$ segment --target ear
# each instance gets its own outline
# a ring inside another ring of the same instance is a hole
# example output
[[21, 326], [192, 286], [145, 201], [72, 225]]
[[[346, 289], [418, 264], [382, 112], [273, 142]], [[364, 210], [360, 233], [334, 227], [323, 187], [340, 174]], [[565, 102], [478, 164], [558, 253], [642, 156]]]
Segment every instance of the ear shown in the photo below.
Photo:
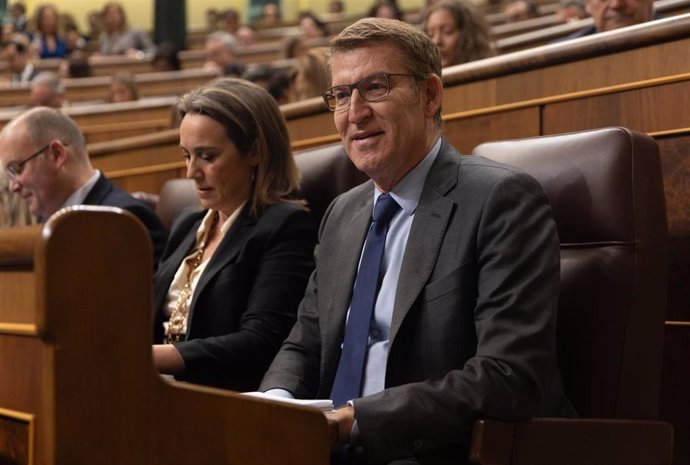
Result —
[[433, 74], [426, 79], [425, 100], [425, 116], [433, 118], [437, 114], [441, 107], [443, 98], [443, 84], [441, 78], [435, 74]]
[[66, 163], [69, 157], [68, 148], [59, 140], [54, 140], [51, 144], [49, 148], [49, 155], [54, 162], [57, 168], [62, 168]]

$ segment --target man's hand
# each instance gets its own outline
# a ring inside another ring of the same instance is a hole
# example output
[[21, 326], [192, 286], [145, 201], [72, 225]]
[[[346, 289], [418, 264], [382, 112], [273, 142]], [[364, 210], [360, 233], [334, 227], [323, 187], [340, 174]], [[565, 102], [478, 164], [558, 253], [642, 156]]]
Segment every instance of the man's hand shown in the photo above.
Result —
[[337, 450], [342, 446], [350, 442], [350, 437], [355, 418], [354, 415], [354, 407], [350, 406], [345, 406], [332, 412], [324, 413], [329, 423], [336, 423], [337, 436], [331, 438], [331, 450]]

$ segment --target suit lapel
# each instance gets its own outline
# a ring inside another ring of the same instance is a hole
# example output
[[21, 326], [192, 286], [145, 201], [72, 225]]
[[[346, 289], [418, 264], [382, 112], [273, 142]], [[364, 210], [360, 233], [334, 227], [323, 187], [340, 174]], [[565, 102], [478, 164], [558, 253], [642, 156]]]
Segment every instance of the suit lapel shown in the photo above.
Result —
[[197, 300], [213, 277], [231, 262], [236, 260], [237, 255], [244, 245], [256, 222], [256, 221], [249, 216], [249, 204], [247, 204], [233, 224], [224, 236], [199, 279], [190, 304], [187, 335], [191, 333], [191, 327], [195, 305]]
[[396, 291], [396, 297], [391, 324], [389, 341], [391, 346], [404, 319], [426, 284], [436, 263], [439, 251], [455, 206], [454, 202], [444, 196], [457, 184], [457, 174], [460, 158], [458, 153], [444, 141], [440, 152], [427, 177], [411, 228], [406, 247]]
[[112, 189], [113, 187], [112, 183], [102, 174], [100, 174], [97, 181], [87, 195], [83, 202], [84, 205], [100, 205], [104, 199]]

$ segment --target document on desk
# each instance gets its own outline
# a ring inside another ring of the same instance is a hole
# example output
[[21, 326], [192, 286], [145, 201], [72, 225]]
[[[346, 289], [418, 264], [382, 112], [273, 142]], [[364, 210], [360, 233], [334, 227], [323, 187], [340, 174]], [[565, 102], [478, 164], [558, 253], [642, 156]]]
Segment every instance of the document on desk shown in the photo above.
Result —
[[332, 400], [328, 399], [293, 399], [271, 395], [261, 392], [248, 392], [242, 394], [248, 396], [272, 400], [292, 405], [296, 405], [314, 408], [321, 410], [323, 412], [329, 412], [333, 410], [334, 406]]

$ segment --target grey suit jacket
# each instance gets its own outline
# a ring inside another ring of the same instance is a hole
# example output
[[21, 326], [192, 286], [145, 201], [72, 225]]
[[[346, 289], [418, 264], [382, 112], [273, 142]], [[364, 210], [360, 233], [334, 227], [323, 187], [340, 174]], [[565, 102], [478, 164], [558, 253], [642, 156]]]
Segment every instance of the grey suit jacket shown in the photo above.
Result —
[[[555, 326], [559, 281], [559, 243], [548, 200], [536, 180], [518, 170], [480, 157], [462, 157], [446, 141], [428, 175], [411, 228], [398, 283], [390, 334], [390, 347], [385, 376], [386, 389], [377, 394], [354, 400], [360, 440], [367, 463], [383, 463], [397, 458], [414, 457], [422, 463], [462, 463], [467, 460], [467, 449], [473, 421], [480, 417], [510, 420], [525, 419], [537, 415], [570, 416], [574, 413], [562, 390], [555, 352]], [[372, 211], [373, 185], [370, 181], [340, 196], [331, 205], [322, 222], [315, 270], [298, 313], [298, 321], [262, 382], [261, 390], [279, 387], [289, 390], [298, 398], [329, 397], [337, 366], [346, 318], [360, 253]]]

